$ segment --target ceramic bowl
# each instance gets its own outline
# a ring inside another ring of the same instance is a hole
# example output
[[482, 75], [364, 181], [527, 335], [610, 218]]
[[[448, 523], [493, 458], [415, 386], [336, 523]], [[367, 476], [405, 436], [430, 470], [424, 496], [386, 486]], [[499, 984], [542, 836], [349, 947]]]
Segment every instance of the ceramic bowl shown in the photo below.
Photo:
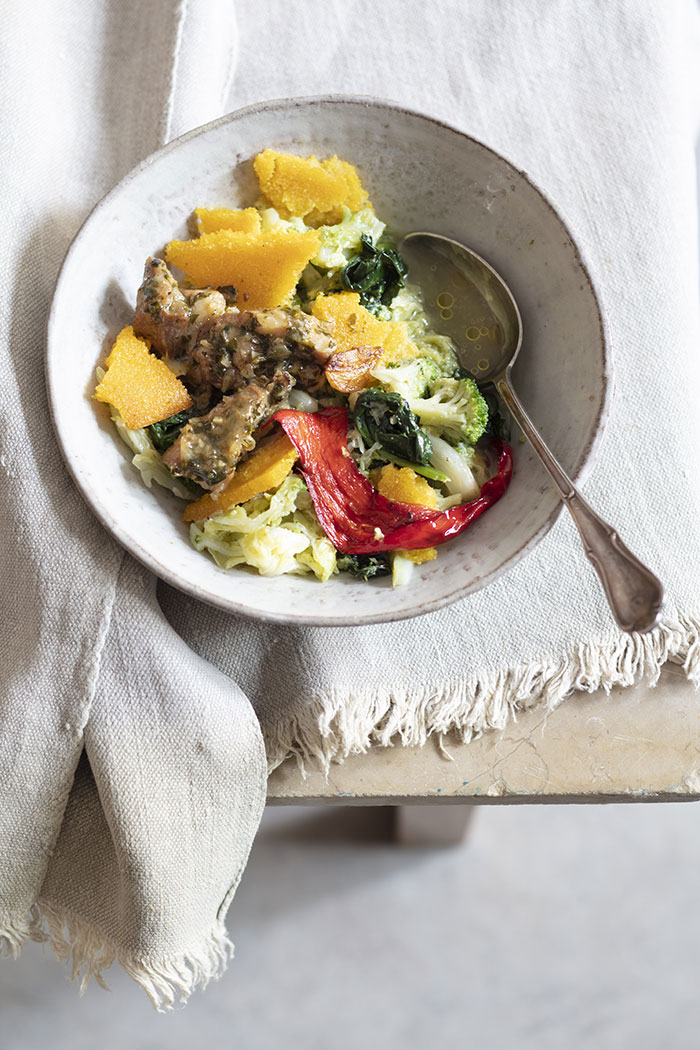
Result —
[[187, 219], [196, 205], [245, 207], [257, 198], [252, 158], [265, 147], [301, 154], [338, 155], [356, 166], [379, 215], [398, 235], [416, 228], [457, 237], [491, 262], [509, 283], [522, 312], [525, 335], [514, 384], [534, 420], [570, 475], [580, 482], [590, 469], [606, 417], [609, 365], [604, 324], [594, 285], [575, 241], [554, 206], [523, 172], [485, 145], [450, 126], [388, 102], [357, 97], [333, 96], [265, 102], [230, 114], [169, 144], [136, 168], [99, 203], [77, 235], [61, 271], [48, 324], [47, 375], [54, 423], [67, 464], [89, 505], [113, 536], [162, 579], [190, 594], [232, 612], [280, 622], [327, 625], [372, 623], [420, 615], [465, 597], [513, 567], [549, 530], [562, 506], [530, 448], [514, 441], [515, 473], [507, 495], [459, 537], [441, 547], [438, 559], [418, 567], [411, 586], [393, 589], [388, 578], [365, 583], [341, 573], [323, 585], [312, 577], [289, 576], [267, 579], [244, 570], [223, 571], [189, 544], [180, 501], [163, 490], [145, 489], [110, 421], [107, 408], [93, 400], [95, 366], [102, 363], [115, 334], [130, 321], [145, 259], [172, 238], [187, 236]]

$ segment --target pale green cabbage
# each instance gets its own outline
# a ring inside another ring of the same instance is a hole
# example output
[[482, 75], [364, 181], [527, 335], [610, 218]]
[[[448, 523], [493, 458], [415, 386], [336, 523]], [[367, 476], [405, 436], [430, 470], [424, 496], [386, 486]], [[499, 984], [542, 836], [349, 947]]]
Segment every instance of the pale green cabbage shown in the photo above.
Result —
[[[160, 455], [153, 445], [146, 429], [131, 429], [126, 425], [117, 409], [110, 404], [111, 418], [122, 440], [135, 454], [132, 459], [132, 464], [140, 473], [144, 484], [150, 489], [154, 482], [170, 491], [179, 498], [192, 501], [192, 494], [167, 468], [163, 463]], [[100, 382], [105, 372], [101, 369], [97, 369]]]
[[191, 526], [190, 533], [191, 542], [199, 550], [207, 550], [219, 567], [226, 569], [245, 564], [255, 568], [262, 576], [275, 576], [287, 573], [305, 574], [311, 572], [324, 582], [336, 571], [336, 551], [318, 523], [308, 491], [302, 477], [291, 473], [275, 491], [258, 495], [251, 500]]
[[378, 219], [370, 207], [352, 213], [348, 208], [343, 208], [343, 217], [339, 223], [327, 226], [322, 226], [317, 229], [321, 242], [321, 246], [317, 254], [311, 261], [312, 265], [327, 271], [340, 269], [353, 257], [358, 254], [362, 246], [361, 239], [364, 234], [375, 244], [385, 229], [385, 224]]
[[261, 220], [261, 232], [266, 233], [273, 229], [281, 227], [281, 228], [298, 232], [305, 232], [308, 228], [300, 217], [292, 217], [289, 219], [283, 219], [274, 207], [258, 208]]
[[393, 552], [391, 558], [392, 582], [392, 587], [404, 586], [408, 585], [411, 581], [416, 567], [414, 562], [399, 552]]

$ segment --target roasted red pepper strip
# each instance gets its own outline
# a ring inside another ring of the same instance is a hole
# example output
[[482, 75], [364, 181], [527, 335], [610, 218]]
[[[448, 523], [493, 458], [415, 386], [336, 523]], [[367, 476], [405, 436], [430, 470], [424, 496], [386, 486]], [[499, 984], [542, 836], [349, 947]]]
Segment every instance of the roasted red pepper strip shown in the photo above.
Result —
[[299, 453], [301, 468], [318, 517], [326, 533], [337, 549], [349, 554], [365, 554], [394, 550], [411, 550], [434, 546], [459, 534], [505, 493], [512, 475], [512, 451], [504, 441], [496, 440], [493, 446], [498, 458], [498, 474], [482, 486], [480, 496], [468, 503], [440, 512], [418, 505], [390, 501], [379, 493], [359, 471], [347, 447], [347, 413], [344, 408], [335, 407], [312, 413], [281, 409], [271, 418], [281, 425]]

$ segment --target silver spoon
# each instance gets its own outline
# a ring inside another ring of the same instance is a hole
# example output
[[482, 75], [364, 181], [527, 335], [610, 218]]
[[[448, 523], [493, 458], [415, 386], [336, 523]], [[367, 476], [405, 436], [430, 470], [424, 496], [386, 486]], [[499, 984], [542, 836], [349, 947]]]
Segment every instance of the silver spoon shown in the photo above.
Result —
[[[616, 532], [585, 501], [542, 439], [512, 388], [511, 371], [522, 345], [522, 320], [512, 293], [498, 273], [481, 257], [460, 243], [436, 234], [414, 232], [403, 237], [401, 252], [408, 262], [411, 274], [427, 293], [428, 314], [434, 301], [440, 309], [440, 315], [431, 318], [437, 330], [451, 335], [458, 349], [461, 365], [482, 383], [491, 382], [537, 454], [573, 518], [582, 539], [585, 552], [599, 576], [616, 622], [626, 632], [647, 632], [658, 622], [663, 598], [662, 582], [623, 544]], [[483, 314], [485, 306], [495, 321], [486, 338], [478, 338], [478, 345], [464, 346], [465, 317]], [[454, 287], [455, 294], [443, 290]]]

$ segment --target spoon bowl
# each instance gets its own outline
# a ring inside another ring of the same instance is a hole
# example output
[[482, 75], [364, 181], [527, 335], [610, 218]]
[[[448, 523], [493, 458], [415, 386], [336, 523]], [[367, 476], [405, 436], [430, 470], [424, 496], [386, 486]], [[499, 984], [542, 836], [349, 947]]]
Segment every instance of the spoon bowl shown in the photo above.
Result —
[[460, 365], [480, 383], [492, 383], [537, 454], [573, 518], [583, 542], [585, 552], [600, 578], [613, 615], [619, 627], [626, 632], [648, 632], [658, 623], [663, 599], [662, 583], [624, 544], [615, 530], [598, 515], [583, 498], [544, 441], [513, 389], [511, 375], [512, 367], [521, 349], [523, 338], [522, 318], [514, 297], [505, 281], [487, 261], [463, 244], [446, 236], [416, 231], [405, 236], [400, 247], [412, 275], [424, 290], [427, 313], [436, 328], [450, 335], [455, 344]]
[[522, 343], [522, 319], [516, 302], [508, 286], [488, 262], [475, 252], [458, 242], [444, 236], [423, 232], [412, 232], [403, 237], [401, 251], [413, 276], [419, 274], [419, 282], [424, 293], [427, 311], [438, 330], [448, 332], [456, 345], [461, 366], [472, 374], [479, 383], [494, 382], [505, 374], [518, 356]]

